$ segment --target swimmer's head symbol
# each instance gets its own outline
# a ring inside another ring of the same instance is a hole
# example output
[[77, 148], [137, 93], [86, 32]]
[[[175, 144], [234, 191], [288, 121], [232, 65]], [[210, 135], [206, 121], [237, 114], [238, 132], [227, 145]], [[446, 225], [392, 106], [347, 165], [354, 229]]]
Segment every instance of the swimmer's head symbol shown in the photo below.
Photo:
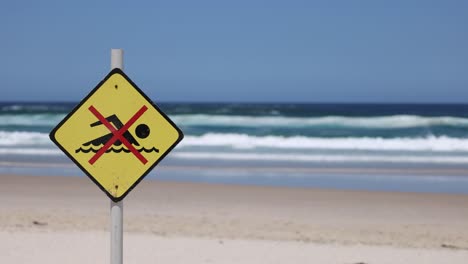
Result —
[[137, 137], [143, 139], [149, 136], [150, 132], [150, 128], [145, 124], [141, 124], [137, 126], [135, 130], [135, 135], [136, 133]]

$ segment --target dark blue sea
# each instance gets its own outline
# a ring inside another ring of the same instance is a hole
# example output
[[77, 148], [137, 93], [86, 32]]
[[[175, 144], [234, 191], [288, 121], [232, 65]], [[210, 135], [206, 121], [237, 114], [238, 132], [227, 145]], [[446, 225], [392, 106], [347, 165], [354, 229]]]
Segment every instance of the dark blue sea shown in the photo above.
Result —
[[[185, 137], [181, 143], [148, 177], [156, 179], [226, 183], [350, 189], [468, 193], [468, 104], [331, 104], [247, 103], [156, 103], [183, 130]], [[28, 102], [2, 102], [0, 106], [0, 173], [41, 175], [80, 176], [84, 175], [49, 139], [48, 134], [78, 102]]]

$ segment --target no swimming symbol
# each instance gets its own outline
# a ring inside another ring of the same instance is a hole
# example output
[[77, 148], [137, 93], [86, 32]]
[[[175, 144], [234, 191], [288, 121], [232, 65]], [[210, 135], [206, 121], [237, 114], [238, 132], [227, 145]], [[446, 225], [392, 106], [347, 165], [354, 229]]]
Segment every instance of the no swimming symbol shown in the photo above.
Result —
[[169, 154], [183, 138], [183, 133], [170, 118], [149, 99], [125, 74], [122, 70], [115, 68], [50, 132], [50, 138], [81, 170], [115, 202], [122, 200], [143, 178]]
[[[85, 153], [94, 152], [93, 157], [88, 162], [92, 165], [105, 153], [113, 152], [118, 153], [131, 153], [145, 165], [148, 161], [141, 153], [142, 152], [150, 153], [151, 152], [160, 152], [156, 147], [148, 148], [142, 147], [138, 150], [132, 145], [141, 146], [138, 142], [128, 130], [146, 111], [148, 109], [144, 104], [124, 125], [118, 117], [114, 114], [106, 118], [92, 105], [87, 109], [99, 120], [96, 122], [89, 125], [92, 127], [100, 125], [104, 125], [111, 133], [102, 136], [82, 144], [82, 146], [91, 146], [87, 149], [81, 147], [75, 150], [76, 153], [82, 152]], [[139, 124], [135, 130], [136, 137], [143, 139], [149, 136], [150, 132], [150, 128], [145, 124]], [[95, 146], [104, 145], [98, 150], [93, 149], [91, 145]], [[113, 146], [120, 146], [122, 143], [127, 149], [123, 147], [119, 149], [111, 147]]]

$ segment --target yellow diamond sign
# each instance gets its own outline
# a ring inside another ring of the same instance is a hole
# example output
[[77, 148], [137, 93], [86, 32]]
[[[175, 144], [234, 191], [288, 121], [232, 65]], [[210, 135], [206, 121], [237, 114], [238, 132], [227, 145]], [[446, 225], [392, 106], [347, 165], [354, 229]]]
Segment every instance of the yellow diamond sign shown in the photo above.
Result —
[[114, 201], [120, 201], [183, 139], [183, 133], [120, 69], [113, 69], [95, 89], [70, 113], [50, 133], [51, 140], [74, 162]]

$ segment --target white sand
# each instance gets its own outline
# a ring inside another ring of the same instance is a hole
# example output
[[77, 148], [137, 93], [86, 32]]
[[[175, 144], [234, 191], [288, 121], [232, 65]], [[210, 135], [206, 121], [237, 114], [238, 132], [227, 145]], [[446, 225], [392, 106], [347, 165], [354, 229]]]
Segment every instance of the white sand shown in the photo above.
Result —
[[[124, 263], [174, 263], [293, 263], [379, 263], [383, 264], [408, 263], [468, 263], [468, 251], [457, 251], [445, 249], [417, 249], [397, 248], [385, 246], [341, 245], [323, 245], [311, 243], [276, 241], [238, 240], [191, 238], [181, 238], [177, 237], [165, 238], [148, 234], [129, 233], [125, 235], [124, 254]], [[5, 232], [0, 232], [1, 242], [1, 263], [80, 263], [109, 263], [109, 234], [105, 232], [79, 232], [64, 231], [60, 232], [17, 232], [13, 233]]]
[[[125, 228], [124, 263], [350, 263], [468, 263], [468, 196], [458, 195], [370, 192], [221, 185], [144, 181], [125, 200]], [[0, 175], [0, 263], [109, 263], [109, 200], [89, 179], [81, 178]]]

